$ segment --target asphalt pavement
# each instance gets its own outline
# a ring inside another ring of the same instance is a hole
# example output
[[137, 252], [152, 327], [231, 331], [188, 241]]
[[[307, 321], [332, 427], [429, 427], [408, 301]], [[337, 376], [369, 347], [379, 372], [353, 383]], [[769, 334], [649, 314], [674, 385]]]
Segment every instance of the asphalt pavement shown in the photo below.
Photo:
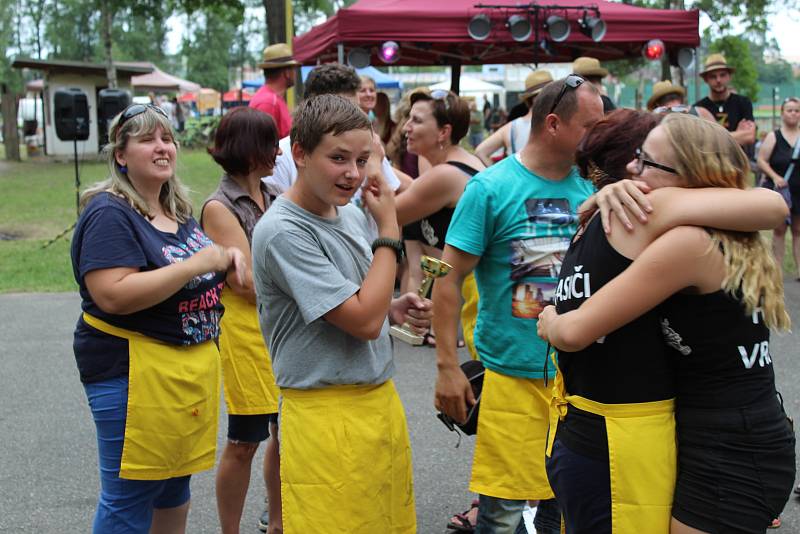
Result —
[[[72, 332], [80, 309], [77, 293], [60, 294], [20, 294], [0, 295], [0, 426], [0, 533], [89, 533], [98, 489], [95, 431], [72, 354]], [[414, 348], [397, 343], [394, 353], [398, 369], [395, 380], [406, 410], [412, 444], [419, 533], [424, 534], [443, 534], [449, 514], [466, 509], [471, 499], [467, 487], [474, 440], [466, 436], [455, 449], [458, 439], [435, 418], [432, 402], [435, 373], [435, 350], [426, 347]], [[788, 412], [800, 421], [800, 347], [797, 334], [773, 335], [771, 351], [779, 389], [783, 394]], [[194, 475], [188, 533], [218, 533], [213, 471]], [[259, 470], [263, 452], [259, 451], [253, 467], [251, 486], [242, 520], [242, 533], [256, 533], [256, 520], [262, 509], [264, 489]], [[783, 526], [778, 533], [800, 533], [800, 500], [792, 496], [782, 516]], [[787, 303], [793, 320], [800, 325], [800, 282], [786, 278]], [[220, 447], [224, 442], [225, 420], [223, 416], [219, 436]]]

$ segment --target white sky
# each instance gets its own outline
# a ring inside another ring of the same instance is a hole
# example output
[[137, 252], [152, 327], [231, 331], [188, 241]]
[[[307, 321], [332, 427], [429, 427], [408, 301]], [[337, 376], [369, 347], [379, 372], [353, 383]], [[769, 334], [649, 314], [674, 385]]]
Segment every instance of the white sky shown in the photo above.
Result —
[[[800, 40], [796, 36], [800, 22], [800, 10], [785, 10], [778, 9], [776, 13], [769, 17], [770, 28], [769, 32], [778, 42], [783, 57], [791, 62], [800, 63]], [[167, 22], [171, 29], [167, 36], [167, 53], [176, 53], [180, 46], [182, 35], [185, 29], [185, 25], [182, 17], [173, 17]], [[263, 9], [248, 9], [248, 14], [263, 20]], [[701, 16], [700, 26], [701, 32], [710, 23], [705, 16]]]

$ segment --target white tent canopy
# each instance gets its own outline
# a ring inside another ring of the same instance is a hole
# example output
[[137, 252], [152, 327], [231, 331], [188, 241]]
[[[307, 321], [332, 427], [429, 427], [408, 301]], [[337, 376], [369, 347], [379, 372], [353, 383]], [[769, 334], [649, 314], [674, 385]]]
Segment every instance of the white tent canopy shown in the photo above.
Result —
[[[493, 103], [493, 95], [498, 95], [500, 106], [505, 107], [506, 99], [506, 90], [503, 86], [490, 83], [473, 76], [462, 75], [460, 78], [460, 95], [466, 97], [474, 97], [479, 109], [482, 109], [482, 103], [485, 95]], [[450, 90], [450, 81], [447, 80], [428, 87], [432, 90], [441, 89]]]

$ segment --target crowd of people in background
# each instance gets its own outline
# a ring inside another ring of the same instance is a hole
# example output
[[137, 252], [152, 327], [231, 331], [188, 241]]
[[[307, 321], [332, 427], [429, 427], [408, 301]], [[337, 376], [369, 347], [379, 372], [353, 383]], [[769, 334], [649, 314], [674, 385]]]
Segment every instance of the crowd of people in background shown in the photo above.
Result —
[[[532, 509], [538, 534], [760, 532], [775, 526], [795, 484], [795, 433], [776, 388], [769, 336], [790, 326], [783, 299], [785, 233], [791, 228], [795, 266], [800, 264], [800, 100], [788, 97], [781, 107], [781, 128], [766, 135], [756, 154], [752, 103], [730, 86], [734, 70], [720, 53], [708, 56], [701, 74], [710, 94], [689, 106], [684, 88], [667, 80], [656, 83], [645, 111], [618, 109], [601, 84], [609, 71], [594, 57], [577, 57], [569, 76], [555, 80], [548, 70], [533, 70], [526, 79], [520, 105], [510, 111], [444, 90], [414, 89], [394, 106], [372, 79], [338, 63], [318, 66], [307, 76], [303, 99], [292, 113], [285, 102], [299, 66], [284, 43], [263, 52], [264, 84], [248, 105], [225, 113], [207, 153], [220, 166], [220, 186], [194, 211], [178, 176], [176, 134], [185, 124], [178, 101], [131, 105], [112, 121], [106, 150], [110, 176], [84, 193], [71, 256], [83, 304], [74, 339], [75, 357], [97, 430], [101, 487], [93, 528], [95, 533], [185, 533], [192, 474], [215, 467], [220, 388], [227, 408], [227, 440], [216, 468], [217, 509], [222, 533], [239, 533], [254, 453], [266, 441], [263, 474], [268, 495], [257, 526], [269, 534], [417, 532], [409, 431], [395, 384], [390, 325], [404, 325], [436, 350], [435, 407], [446, 427], [476, 434], [469, 490], [477, 496], [467, 510], [442, 520], [449, 531], [506, 534], [526, 533], [523, 511]], [[450, 270], [427, 295], [419, 295], [423, 255], [445, 262]], [[462, 367], [463, 347], [481, 369], [480, 392]], [[749, 159], [756, 159], [764, 187], [753, 188]], [[761, 230], [774, 230], [772, 247], [762, 238]]]

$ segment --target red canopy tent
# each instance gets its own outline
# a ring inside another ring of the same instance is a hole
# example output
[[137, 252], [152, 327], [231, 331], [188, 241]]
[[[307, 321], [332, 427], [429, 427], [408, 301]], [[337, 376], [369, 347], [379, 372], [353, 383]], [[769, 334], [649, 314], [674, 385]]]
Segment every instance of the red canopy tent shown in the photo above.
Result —
[[[603, 60], [611, 60], [637, 56], [649, 39], [661, 39], [672, 56], [682, 47], [692, 48], [699, 45], [699, 12], [642, 8], [625, 4], [605, 1], [583, 2], [579, 0], [552, 0], [507, 6], [503, 8], [475, 7], [481, 4], [475, 0], [360, 0], [294, 40], [294, 57], [304, 65], [341, 60], [351, 49], [361, 47], [370, 50], [372, 65], [381, 65], [377, 52], [381, 43], [392, 39], [400, 45], [400, 56], [397, 65], [488, 64], [551, 62], [568, 62], [584, 54]], [[524, 42], [514, 41], [504, 23], [510, 15], [538, 4], [539, 24], [531, 14], [532, 33]], [[543, 22], [550, 14], [569, 18], [571, 31], [568, 39], [559, 43], [548, 41], [554, 55], [546, 55], [537, 44], [548, 35]], [[579, 31], [577, 22], [583, 13], [582, 7], [596, 8], [608, 27], [602, 42], [595, 42]], [[492, 32], [486, 40], [476, 41], [469, 36], [467, 26], [472, 17], [484, 13], [492, 19]]]
[[246, 102], [251, 100], [253, 95], [249, 92], [237, 90], [229, 90], [223, 94], [222, 98], [223, 102], [237, 102], [241, 101]]

